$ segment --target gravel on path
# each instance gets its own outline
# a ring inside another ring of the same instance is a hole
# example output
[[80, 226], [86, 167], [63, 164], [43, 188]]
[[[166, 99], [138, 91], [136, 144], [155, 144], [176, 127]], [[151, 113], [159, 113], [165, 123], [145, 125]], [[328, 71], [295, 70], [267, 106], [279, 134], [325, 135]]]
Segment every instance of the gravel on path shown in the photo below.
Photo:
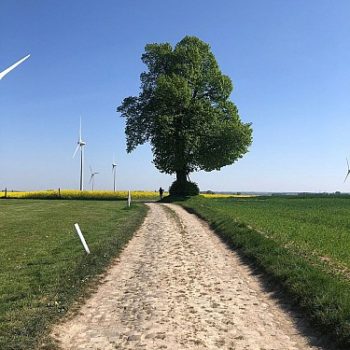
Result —
[[149, 203], [149, 212], [143, 224], [118, 259], [113, 262], [100, 286], [81, 308], [78, 314], [54, 327], [52, 334], [62, 349], [99, 349], [103, 350], [122, 349], [185, 349], [286, 350], [319, 349], [309, 343], [307, 338], [301, 334], [290, 315], [280, 307], [273, 297], [263, 289], [259, 280], [234, 252], [227, 248], [205, 223], [179, 206]]

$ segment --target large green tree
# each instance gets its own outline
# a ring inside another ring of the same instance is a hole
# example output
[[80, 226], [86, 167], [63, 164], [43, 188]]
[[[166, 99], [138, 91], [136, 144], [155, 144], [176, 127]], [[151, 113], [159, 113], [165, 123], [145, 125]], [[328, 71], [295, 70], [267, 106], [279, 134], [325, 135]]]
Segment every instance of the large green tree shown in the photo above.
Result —
[[174, 48], [168, 43], [146, 45], [142, 60], [147, 65], [147, 70], [141, 74], [141, 90], [139, 96], [125, 98], [117, 110], [126, 120], [127, 151], [130, 152], [143, 143], [150, 142], [154, 156], [154, 165], [162, 172], [170, 174], [176, 173], [176, 192], [185, 193], [188, 175], [194, 171], [203, 170], [207, 171], [218, 170], [222, 167], [233, 163], [247, 152], [252, 140], [252, 131], [250, 123], [241, 123], [237, 108], [229, 99], [233, 86], [230, 78], [221, 72], [214, 56], [210, 50], [210, 46], [196, 37], [186, 36]]

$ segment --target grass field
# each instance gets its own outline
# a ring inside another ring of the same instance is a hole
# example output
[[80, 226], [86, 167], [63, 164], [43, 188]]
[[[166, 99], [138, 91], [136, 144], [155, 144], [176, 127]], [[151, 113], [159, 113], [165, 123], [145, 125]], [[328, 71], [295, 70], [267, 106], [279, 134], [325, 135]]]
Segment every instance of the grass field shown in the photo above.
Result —
[[242, 223], [248, 224], [281, 244], [300, 253], [310, 254], [321, 257], [337, 266], [341, 269], [350, 268], [350, 228], [349, 224], [350, 212], [350, 199], [334, 198], [265, 197], [256, 197], [242, 200], [229, 199], [225, 200], [213, 200], [206, 202], [206, 205]]
[[[48, 324], [64, 313], [75, 299], [88, 291], [86, 287], [94, 275], [98, 274], [121, 249], [141, 222], [146, 212], [145, 205], [135, 204], [130, 208], [125, 208], [125, 202], [115, 201], [66, 201], [20, 200], [14, 199], [0, 201], [0, 335], [0, 349], [37, 349], [41, 340], [45, 334]], [[90, 256], [85, 253], [72, 225], [77, 222], [79, 223], [91, 251]], [[47, 345], [48, 350], [53, 347]]]
[[209, 199], [198, 196], [179, 203], [190, 210], [194, 211], [207, 220], [220, 235], [231, 245], [239, 249], [246, 256], [282, 286], [291, 299], [295, 301], [315, 324], [324, 331], [333, 335], [347, 350], [350, 346], [350, 198], [329, 198], [270, 197]]

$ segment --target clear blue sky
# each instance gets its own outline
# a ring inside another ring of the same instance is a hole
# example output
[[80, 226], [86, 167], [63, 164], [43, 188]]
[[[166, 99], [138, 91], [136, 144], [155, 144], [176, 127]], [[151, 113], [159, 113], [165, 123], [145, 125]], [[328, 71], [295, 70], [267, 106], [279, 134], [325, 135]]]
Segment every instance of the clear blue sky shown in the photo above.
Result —
[[79, 160], [72, 158], [78, 135], [79, 116], [83, 115], [83, 134], [86, 141], [86, 177], [89, 165], [101, 173], [96, 177], [96, 189], [112, 189], [111, 163], [114, 153], [118, 164], [117, 182], [120, 189], [145, 189], [168, 188], [174, 177], [161, 174], [154, 168], [149, 145], [142, 146], [129, 155], [125, 150], [124, 120], [115, 112], [123, 97], [139, 94], [139, 75], [145, 68], [140, 60], [145, 44], [153, 42], [168, 42], [175, 44], [186, 35], [194, 35], [209, 43], [223, 72], [232, 78], [235, 88], [231, 97], [239, 109], [242, 120], [253, 123], [254, 139], [249, 153], [235, 164], [224, 168], [219, 172], [193, 174], [191, 178], [199, 183], [201, 189], [245, 191], [350, 191], [350, 183], [343, 184], [346, 168], [346, 156], [350, 157], [350, 0], [309, 0], [171, 1], [134, 1], [2, 0], [0, 18], [0, 71], [29, 53], [33, 56], [0, 81], [0, 188], [20, 189], [77, 188], [79, 181]]

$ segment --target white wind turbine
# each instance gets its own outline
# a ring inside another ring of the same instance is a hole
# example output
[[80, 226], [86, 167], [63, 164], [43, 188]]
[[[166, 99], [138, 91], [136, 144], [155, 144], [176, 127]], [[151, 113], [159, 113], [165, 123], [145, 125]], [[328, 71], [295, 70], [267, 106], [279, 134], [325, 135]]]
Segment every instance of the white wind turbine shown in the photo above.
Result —
[[96, 175], [100, 173], [98, 172], [93, 172], [91, 165], [90, 167], [90, 172], [91, 174], [89, 184], [90, 182], [92, 187], [92, 191], [94, 190], [95, 176]]
[[30, 54], [26, 56], [15, 63], [6, 69], [4, 71], [0, 72], [0, 80], [4, 78], [7, 74], [19, 65], [30, 57]]
[[83, 176], [84, 158], [84, 146], [87, 144], [82, 140], [81, 121], [81, 117], [80, 120], [79, 139], [79, 141], [78, 139], [77, 146], [73, 155], [73, 159], [74, 158], [79, 148], [80, 148], [80, 191], [83, 191]]
[[344, 184], [345, 182], [346, 181], [348, 176], [349, 176], [350, 172], [350, 169], [348, 160], [346, 157], [347, 165], [348, 169], [347, 174], [344, 180]]
[[113, 159], [112, 165], [113, 181], [113, 187], [115, 193], [116, 190], [116, 169], [117, 165]]

